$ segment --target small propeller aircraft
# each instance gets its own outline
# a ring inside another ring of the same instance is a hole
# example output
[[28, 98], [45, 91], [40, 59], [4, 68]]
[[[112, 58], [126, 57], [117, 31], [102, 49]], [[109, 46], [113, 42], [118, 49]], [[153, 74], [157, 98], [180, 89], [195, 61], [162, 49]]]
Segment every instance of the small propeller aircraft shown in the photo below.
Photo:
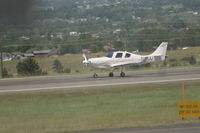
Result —
[[[114, 75], [113, 71], [117, 68], [122, 68], [120, 75], [121, 77], [125, 77], [125, 72], [123, 72], [123, 68], [124, 66], [133, 65], [140, 65], [154, 62], [163, 61], [165, 60], [167, 48], [168, 42], [162, 42], [158, 48], [151, 54], [147, 55], [139, 55], [135, 54], [125, 51], [117, 51], [108, 53], [108, 55], [103, 57], [93, 58], [88, 59], [85, 54], [83, 54], [83, 58], [84, 58], [83, 64], [84, 64], [87, 66], [95, 68], [104, 69], [112, 68], [114, 70], [108, 74], [109, 77], [113, 77]], [[98, 76], [95, 72], [93, 75], [93, 78], [97, 78]]]

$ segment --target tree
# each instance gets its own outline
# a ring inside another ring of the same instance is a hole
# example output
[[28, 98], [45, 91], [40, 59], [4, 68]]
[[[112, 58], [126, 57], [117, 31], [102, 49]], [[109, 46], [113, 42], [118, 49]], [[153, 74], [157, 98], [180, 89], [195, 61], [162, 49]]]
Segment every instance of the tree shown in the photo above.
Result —
[[193, 65], [197, 63], [195, 56], [191, 56], [189, 60], [189, 62], [192, 66]]
[[80, 53], [81, 49], [81, 46], [79, 46], [76, 44], [72, 45], [74, 44], [70, 44], [68, 45], [61, 45], [60, 48], [60, 54], [62, 55], [68, 53]]
[[63, 67], [60, 61], [56, 59], [55, 61], [54, 59], [53, 66], [54, 71], [59, 72], [57, 73], [62, 73], [63, 71]]
[[22, 61], [19, 61], [16, 67], [17, 71], [18, 74], [23, 75], [38, 75], [42, 74], [42, 70], [40, 68], [38, 64], [35, 60], [31, 58], [28, 58]]
[[116, 41], [112, 44], [114, 45], [116, 49], [120, 50], [124, 49], [124, 43], [120, 41]]
[[178, 29], [185, 28], [186, 26], [183, 20], [177, 17], [174, 17], [172, 21], [172, 27], [175, 27], [173, 28]]

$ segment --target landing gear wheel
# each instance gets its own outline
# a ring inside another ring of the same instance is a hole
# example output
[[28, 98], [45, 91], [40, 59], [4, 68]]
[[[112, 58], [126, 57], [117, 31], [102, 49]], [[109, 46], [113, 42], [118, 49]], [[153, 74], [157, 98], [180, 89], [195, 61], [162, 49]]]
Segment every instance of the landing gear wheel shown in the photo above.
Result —
[[93, 78], [97, 78], [98, 76], [95, 72], [93, 75]]
[[113, 77], [114, 76], [113, 72], [110, 72], [109, 75], [109, 77]]
[[123, 72], [121, 72], [120, 75], [121, 77], [125, 77], [125, 73]]

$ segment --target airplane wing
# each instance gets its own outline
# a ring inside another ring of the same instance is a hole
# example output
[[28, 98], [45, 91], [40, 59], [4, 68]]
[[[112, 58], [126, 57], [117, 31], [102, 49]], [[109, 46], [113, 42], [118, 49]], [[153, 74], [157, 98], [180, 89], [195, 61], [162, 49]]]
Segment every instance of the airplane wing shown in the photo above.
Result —
[[133, 61], [126, 62], [128, 61], [124, 62], [121, 62], [109, 65], [112, 67], [118, 67], [131, 65], [137, 64], [132, 62]]

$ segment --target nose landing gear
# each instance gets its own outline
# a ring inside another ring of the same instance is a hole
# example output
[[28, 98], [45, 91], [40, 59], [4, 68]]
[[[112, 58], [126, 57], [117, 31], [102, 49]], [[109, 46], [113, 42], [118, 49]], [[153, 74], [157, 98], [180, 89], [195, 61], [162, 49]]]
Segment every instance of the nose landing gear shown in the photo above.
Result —
[[109, 74], [109, 77], [113, 77], [114, 75], [113, 71], [112, 73], [111, 71]]

